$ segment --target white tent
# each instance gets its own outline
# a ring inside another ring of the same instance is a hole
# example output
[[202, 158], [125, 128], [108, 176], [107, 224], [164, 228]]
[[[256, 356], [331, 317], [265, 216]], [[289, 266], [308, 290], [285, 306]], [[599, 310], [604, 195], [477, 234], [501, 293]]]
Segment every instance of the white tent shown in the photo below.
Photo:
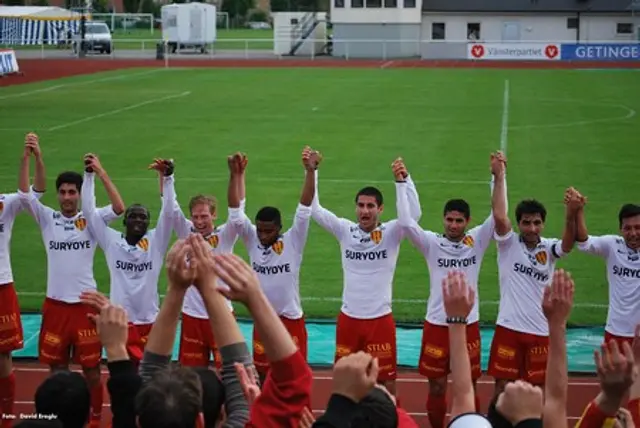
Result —
[[63, 38], [67, 37], [69, 32], [74, 33], [78, 32], [81, 14], [63, 8], [57, 7], [23, 6], [0, 6], [0, 44], [55, 44]]

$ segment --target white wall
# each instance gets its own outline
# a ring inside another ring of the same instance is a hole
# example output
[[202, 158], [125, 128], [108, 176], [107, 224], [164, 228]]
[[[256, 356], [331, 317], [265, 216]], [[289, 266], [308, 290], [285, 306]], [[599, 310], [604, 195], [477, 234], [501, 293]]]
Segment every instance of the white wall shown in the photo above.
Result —
[[[351, 0], [343, 0], [345, 7], [335, 7], [336, 0], [330, 0], [331, 4], [331, 23], [370, 23], [374, 24], [381, 23], [408, 23], [419, 24], [422, 20], [422, 0], [415, 0], [415, 7], [409, 8], [404, 8], [404, 0], [397, 0], [397, 8], [387, 8], [383, 7], [377, 8], [351, 8]], [[366, 7], [367, 0], [362, 0]], [[380, 0], [383, 5], [385, 0]]]
[[[503, 41], [503, 29], [505, 24], [512, 23], [519, 29], [520, 41], [538, 41], [575, 42], [578, 34], [576, 29], [567, 28], [567, 19], [576, 15], [542, 15], [538, 16], [511, 14], [497, 15], [473, 14], [447, 14], [423, 13], [421, 36], [423, 40], [432, 40], [432, 23], [446, 23], [446, 40], [455, 41], [462, 41], [467, 40], [467, 23], [480, 23], [481, 30], [479, 41]], [[616, 35], [616, 23], [633, 23], [632, 17], [628, 14], [623, 16], [596, 16], [582, 15], [580, 19], [580, 41], [622, 41], [636, 40], [638, 36], [630, 35]], [[635, 27], [640, 21], [636, 18]]]

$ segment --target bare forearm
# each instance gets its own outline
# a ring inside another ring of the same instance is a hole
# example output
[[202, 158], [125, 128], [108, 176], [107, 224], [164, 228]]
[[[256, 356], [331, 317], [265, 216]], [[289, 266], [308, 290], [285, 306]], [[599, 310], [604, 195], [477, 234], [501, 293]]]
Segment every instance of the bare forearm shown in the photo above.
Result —
[[562, 239], [562, 249], [565, 254], [571, 252], [574, 246], [576, 238], [576, 212], [570, 211], [572, 210], [567, 206], [565, 217], [565, 222], [563, 234]]
[[21, 192], [25, 193], [29, 193], [30, 179], [29, 173], [30, 165], [30, 156], [22, 156], [21, 161], [19, 175], [19, 185], [18, 187]]
[[588, 237], [588, 231], [585, 218], [584, 209], [582, 208], [578, 210], [576, 217], [576, 237], [575, 239], [579, 242], [583, 242], [587, 241]]
[[466, 344], [466, 324], [449, 325], [450, 359], [452, 382], [452, 418], [460, 414], [474, 411], [475, 407], [473, 386], [471, 375], [471, 369], [468, 351]]
[[240, 329], [233, 315], [227, 306], [225, 299], [215, 288], [215, 283], [201, 288], [201, 292], [207, 311], [213, 334], [216, 339], [217, 345], [221, 348], [233, 344], [244, 342], [244, 338]]
[[568, 374], [566, 346], [566, 327], [563, 325], [549, 325], [549, 345], [545, 384], [545, 394], [544, 417], [545, 425], [554, 426], [567, 426], [565, 425], [557, 425], [566, 422], [566, 409], [568, 386]]
[[241, 176], [239, 174], [231, 173], [230, 176], [228, 188], [228, 208], [238, 208], [240, 207], [239, 182], [241, 180]]
[[311, 206], [314, 198], [315, 192], [315, 179], [313, 171], [306, 171], [303, 189], [300, 200], [300, 204], [306, 206]]
[[102, 172], [99, 176], [102, 182], [111, 204], [114, 212], [119, 215], [123, 213], [125, 209], [125, 206], [122, 198], [117, 188], [110, 178], [106, 172]]
[[237, 180], [237, 191], [239, 201], [246, 199], [246, 176], [244, 172], [243, 172]]
[[171, 355], [173, 351], [174, 341], [176, 334], [178, 322], [185, 294], [184, 290], [175, 289], [170, 283], [166, 295], [148, 339], [146, 350], [153, 353], [161, 355]]
[[255, 327], [262, 340], [266, 355], [269, 361], [280, 361], [292, 355], [296, 352], [297, 348], [290, 335], [266, 298], [260, 291], [247, 306], [253, 318]]
[[46, 188], [46, 176], [45, 165], [42, 156], [36, 156], [35, 167], [34, 186], [34, 190], [40, 193], [45, 192]]
[[505, 178], [503, 174], [494, 175], [494, 184], [492, 196], [492, 213], [496, 226], [496, 230], [499, 235], [503, 235], [509, 231], [511, 227], [507, 211], [507, 204], [506, 193]]

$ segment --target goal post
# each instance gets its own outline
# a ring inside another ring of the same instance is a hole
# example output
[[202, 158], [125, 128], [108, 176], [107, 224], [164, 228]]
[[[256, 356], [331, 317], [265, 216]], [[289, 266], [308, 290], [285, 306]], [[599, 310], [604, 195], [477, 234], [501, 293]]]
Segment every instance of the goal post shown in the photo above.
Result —
[[229, 16], [228, 12], [217, 12], [217, 23], [216, 28], [220, 29], [229, 30]]

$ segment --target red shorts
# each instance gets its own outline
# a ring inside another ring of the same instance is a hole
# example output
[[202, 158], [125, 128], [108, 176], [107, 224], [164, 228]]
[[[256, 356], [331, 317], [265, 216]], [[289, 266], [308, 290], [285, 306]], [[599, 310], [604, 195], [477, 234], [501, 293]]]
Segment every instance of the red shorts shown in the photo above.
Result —
[[127, 347], [127, 350], [131, 359], [134, 363], [139, 364], [143, 357], [144, 350], [150, 333], [153, 326], [153, 324], [144, 324], [136, 325], [129, 323]]
[[204, 319], [193, 317], [183, 313], [182, 318], [179, 353], [179, 361], [183, 366], [192, 367], [208, 367], [211, 361], [210, 357], [213, 352], [215, 367], [220, 369], [222, 365], [221, 357], [218, 351], [212, 331], [209, 319]]
[[0, 353], [9, 353], [15, 350], [22, 349], [24, 345], [23, 330], [21, 322], [20, 310], [16, 291], [13, 283], [0, 285]]
[[39, 340], [39, 359], [41, 363], [49, 365], [69, 365], [71, 355], [75, 363], [85, 368], [93, 368], [99, 366], [102, 356], [102, 346], [94, 323], [88, 318], [87, 313], [98, 313], [95, 309], [82, 303], [68, 303], [52, 299], [46, 297], [42, 311], [42, 325]]
[[362, 351], [367, 352], [378, 359], [379, 367], [379, 373], [378, 380], [383, 381], [396, 380], [397, 374], [396, 326], [392, 314], [385, 315], [381, 317], [372, 319], [357, 319], [340, 312], [337, 320], [335, 361], [350, 354]]
[[496, 325], [496, 328], [491, 347], [488, 374], [496, 379], [507, 380], [524, 380], [535, 385], [542, 385], [545, 381], [549, 341], [548, 336], [540, 336], [519, 332]]
[[[419, 364], [419, 373], [427, 378], [434, 379], [442, 378], [448, 376], [450, 372], [450, 360], [449, 331], [448, 326], [435, 325], [425, 321], [423, 325], [423, 331]], [[467, 325], [466, 332], [467, 347], [469, 355], [472, 377], [473, 381], [478, 379], [482, 376], [481, 365], [481, 341], [479, 322]]]
[[625, 342], [631, 345], [633, 344], [634, 337], [626, 337], [614, 335], [610, 333], [605, 331], [604, 339], [604, 343], [608, 343], [611, 341], [615, 341], [618, 345], [622, 353], [622, 347]]
[[[296, 320], [289, 319], [281, 316], [280, 319], [291, 336], [306, 361], [307, 358], [307, 331], [304, 317]], [[263, 345], [255, 327], [253, 328], [253, 359], [256, 370], [261, 376], [266, 376], [269, 368], [269, 363]]]

